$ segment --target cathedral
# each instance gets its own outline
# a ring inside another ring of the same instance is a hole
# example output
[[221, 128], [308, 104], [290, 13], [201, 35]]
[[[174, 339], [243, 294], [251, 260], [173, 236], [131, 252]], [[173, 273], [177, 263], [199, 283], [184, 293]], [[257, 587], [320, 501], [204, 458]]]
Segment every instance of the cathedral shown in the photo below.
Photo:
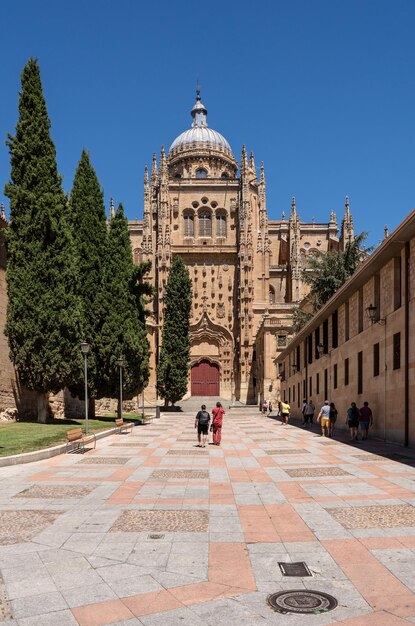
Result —
[[264, 165], [257, 169], [253, 153], [248, 154], [244, 145], [239, 165], [225, 137], [208, 126], [207, 113], [198, 88], [191, 113], [192, 125], [175, 139], [167, 152], [162, 147], [159, 162], [154, 154], [150, 173], [145, 167], [143, 220], [128, 222], [135, 261], [152, 261], [150, 279], [155, 291], [151, 314], [148, 319], [151, 375], [146, 397], [150, 402], [155, 392], [156, 369], [162, 336], [164, 289], [174, 255], [180, 255], [187, 266], [193, 286], [193, 303], [190, 323], [191, 355], [188, 396], [219, 396], [230, 401], [252, 404], [279, 397], [279, 380], [275, 360], [292, 335], [292, 311], [307, 294], [307, 287], [302, 278], [309, 257], [317, 252], [342, 248], [354, 237], [353, 222], [347, 197], [340, 231], [333, 211], [327, 223], [301, 222], [293, 197], [288, 217], [283, 211], [280, 220], [269, 220], [266, 199], [266, 181]]

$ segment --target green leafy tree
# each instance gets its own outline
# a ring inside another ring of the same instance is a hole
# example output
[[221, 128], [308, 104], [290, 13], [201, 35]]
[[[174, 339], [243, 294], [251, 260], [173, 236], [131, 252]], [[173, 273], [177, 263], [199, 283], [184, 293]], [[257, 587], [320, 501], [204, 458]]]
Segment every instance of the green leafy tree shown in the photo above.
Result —
[[36, 60], [30, 59], [22, 72], [18, 119], [15, 136], [9, 135], [8, 142], [11, 160], [11, 180], [5, 187], [5, 193], [10, 199], [10, 212], [11, 222], [6, 234], [8, 259], [7, 272], [8, 303], [6, 328], [11, 358], [16, 368], [21, 383], [38, 394], [38, 421], [46, 423], [48, 412], [48, 392], [58, 392], [78, 378], [83, 365], [79, 347], [82, 335], [82, 312], [77, 290], [78, 277], [74, 244], [67, 218], [67, 201], [57, 169], [55, 147], [50, 135], [50, 124], [40, 78], [40, 70]]
[[159, 363], [157, 369], [157, 391], [159, 396], [164, 399], [166, 406], [169, 402], [173, 404], [184, 396], [187, 391], [190, 349], [189, 322], [192, 298], [191, 282], [188, 271], [181, 257], [177, 255], [173, 261], [165, 289], [164, 304], [164, 319], [162, 335], [162, 345]]
[[299, 332], [303, 326], [305, 326], [308, 322], [313, 316], [312, 314], [300, 308], [297, 307], [292, 310], [293, 319], [292, 317], [292, 328], [294, 333]]
[[[100, 374], [97, 367], [95, 346], [105, 320], [106, 311], [104, 305], [103, 286], [104, 267], [108, 242], [106, 218], [103, 193], [87, 152], [83, 150], [75, 175], [69, 205], [69, 217], [77, 253], [79, 270], [78, 293], [82, 302], [84, 340], [91, 344], [91, 351], [88, 357], [88, 379], [89, 395], [91, 406], [90, 415], [94, 415], [94, 398], [96, 397]], [[82, 375], [70, 389], [72, 394], [84, 399], [84, 380]]]
[[[339, 250], [324, 252], [318, 252], [309, 259], [308, 269], [303, 272], [303, 280], [310, 285], [310, 291], [307, 297], [314, 314], [324, 305], [369, 256], [373, 248], [365, 246], [367, 233], [363, 232], [347, 244], [344, 251]], [[301, 309], [293, 309], [293, 329], [296, 333], [310, 320], [313, 314]]]
[[132, 252], [127, 220], [124, 215], [121, 203], [110, 223], [108, 243], [104, 272], [104, 289], [102, 295], [102, 308], [106, 314], [100, 331], [96, 336], [96, 352], [98, 377], [97, 397], [119, 398], [119, 383], [117, 361], [122, 355], [125, 363], [123, 370], [123, 398], [128, 399], [140, 393], [148, 382], [149, 372], [149, 350], [145, 322], [145, 296], [151, 294], [151, 289], [144, 281], [145, 274], [150, 270], [150, 263], [136, 267], [133, 262]]

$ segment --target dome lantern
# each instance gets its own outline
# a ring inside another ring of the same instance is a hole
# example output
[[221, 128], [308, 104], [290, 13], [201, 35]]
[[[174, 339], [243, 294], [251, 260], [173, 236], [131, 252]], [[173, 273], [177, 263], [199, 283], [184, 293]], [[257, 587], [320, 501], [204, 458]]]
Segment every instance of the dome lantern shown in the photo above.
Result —
[[234, 158], [228, 141], [218, 132], [208, 127], [207, 119], [207, 110], [201, 101], [200, 88], [197, 86], [196, 95], [196, 101], [191, 111], [191, 115], [193, 119], [191, 127], [179, 135], [172, 143], [169, 150], [169, 158], [171, 159], [183, 154], [185, 152], [190, 152], [194, 153], [199, 150], [203, 151], [207, 150], [216, 152], [231, 159], [234, 163]]

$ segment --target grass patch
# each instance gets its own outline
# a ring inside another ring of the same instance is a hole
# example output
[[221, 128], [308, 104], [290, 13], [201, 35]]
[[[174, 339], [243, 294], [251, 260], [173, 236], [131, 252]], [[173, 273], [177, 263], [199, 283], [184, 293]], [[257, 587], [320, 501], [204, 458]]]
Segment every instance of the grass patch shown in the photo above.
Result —
[[[0, 422], [0, 457], [24, 453], [46, 448], [66, 442], [66, 431], [80, 427], [85, 431], [85, 420], [83, 419], [55, 419], [46, 424], [40, 424], [34, 421], [4, 422]], [[90, 418], [88, 421], [89, 425], [89, 431], [95, 433], [115, 427], [115, 414], [107, 416], [98, 416], [94, 419]], [[125, 415], [126, 421], [141, 421], [142, 414], [136, 413]]]

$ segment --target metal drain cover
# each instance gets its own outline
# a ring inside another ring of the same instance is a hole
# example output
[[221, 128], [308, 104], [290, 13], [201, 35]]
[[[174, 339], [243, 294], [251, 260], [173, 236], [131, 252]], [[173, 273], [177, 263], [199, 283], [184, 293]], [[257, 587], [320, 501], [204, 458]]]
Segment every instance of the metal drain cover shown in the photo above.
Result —
[[312, 576], [312, 574], [305, 562], [297, 562], [293, 563], [285, 562], [279, 562], [278, 564], [282, 573], [284, 576], [299, 577], [303, 577]]
[[289, 613], [302, 614], [318, 614], [330, 611], [337, 607], [337, 600], [328, 594], [319, 591], [307, 590], [298, 590], [284, 591], [269, 595], [267, 599], [268, 604], [277, 612], [285, 614]]
[[148, 537], [150, 539], [155, 539], [155, 540], [164, 538], [165, 535], [160, 533], [151, 533], [153, 534], [149, 534]]

